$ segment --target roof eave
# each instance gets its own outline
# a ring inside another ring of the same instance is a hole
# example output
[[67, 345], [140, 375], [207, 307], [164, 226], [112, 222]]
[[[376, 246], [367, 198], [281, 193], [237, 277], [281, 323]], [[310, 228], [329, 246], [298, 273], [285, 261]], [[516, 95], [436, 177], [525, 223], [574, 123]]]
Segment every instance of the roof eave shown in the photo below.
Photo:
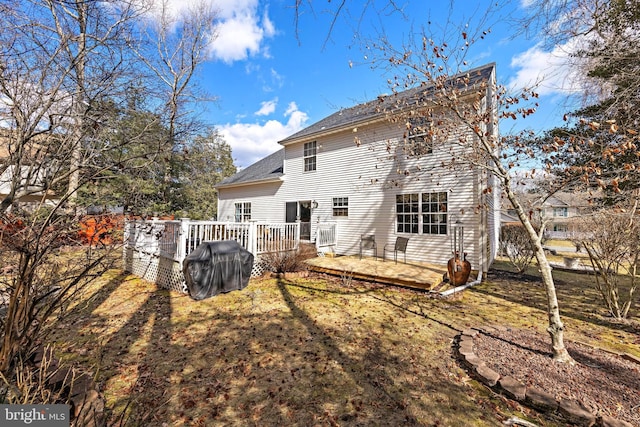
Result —
[[277, 142], [281, 145], [285, 146], [305, 141], [317, 139], [317, 138], [331, 135], [342, 132], [351, 130], [351, 129], [387, 120], [384, 113], [378, 116], [359, 121], [356, 121], [336, 127], [334, 127], [298, 137], [296, 138], [288, 138]]
[[276, 183], [284, 181], [284, 176], [281, 176], [273, 178], [267, 178], [255, 180], [239, 182], [235, 183], [223, 184], [219, 184], [213, 186], [217, 189], [225, 188], [229, 188], [240, 187], [250, 185], [269, 183]]
[[[287, 138], [277, 142], [281, 145], [284, 146], [316, 139], [322, 137], [350, 130], [358, 127], [372, 124], [387, 120], [388, 114], [395, 115], [401, 114], [404, 112], [411, 110], [415, 106], [406, 106], [394, 112], [385, 111], [358, 121], [355, 121], [334, 127], [322, 130], [295, 138]], [[474, 95], [474, 89], [469, 89], [469, 90], [459, 95], [459, 101], [465, 101]], [[432, 105], [438, 107], [435, 103]]]

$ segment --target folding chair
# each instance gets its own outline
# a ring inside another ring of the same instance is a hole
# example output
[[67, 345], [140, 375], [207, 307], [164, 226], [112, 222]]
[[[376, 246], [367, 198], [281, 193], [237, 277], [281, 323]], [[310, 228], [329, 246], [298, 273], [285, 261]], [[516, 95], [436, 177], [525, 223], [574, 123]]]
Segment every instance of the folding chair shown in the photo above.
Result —
[[383, 249], [383, 262], [386, 257], [386, 252], [389, 251], [389, 252], [393, 251], [394, 255], [394, 260], [397, 265], [397, 253], [400, 252], [404, 253], [404, 261], [406, 264], [406, 250], [409, 238], [401, 237], [397, 237], [396, 241], [392, 248], [387, 249], [387, 247], [391, 246], [391, 243], [386, 244]]
[[365, 250], [373, 250], [374, 255], [377, 260], [377, 245], [375, 241], [375, 236], [373, 235], [361, 235], [360, 246], [360, 259], [362, 259], [364, 249]]

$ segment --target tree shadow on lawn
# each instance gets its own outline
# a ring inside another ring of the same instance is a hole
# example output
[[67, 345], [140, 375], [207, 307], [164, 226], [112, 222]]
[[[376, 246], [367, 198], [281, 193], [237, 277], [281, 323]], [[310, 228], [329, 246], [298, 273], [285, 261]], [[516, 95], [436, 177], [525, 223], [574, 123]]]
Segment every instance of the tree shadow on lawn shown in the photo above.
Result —
[[[290, 283], [278, 280], [277, 285], [295, 321], [300, 322], [312, 337], [317, 337], [324, 347], [323, 352], [341, 366], [341, 370], [351, 377], [352, 382], [362, 388], [364, 393], [373, 397], [375, 402], [393, 412], [405, 412], [403, 422], [410, 425], [415, 425], [419, 424], [417, 420], [407, 409], [407, 405], [403, 402], [404, 397], [393, 391], [388, 390], [385, 386], [393, 384], [392, 379], [387, 376], [383, 369], [378, 369], [387, 357], [380, 350], [382, 346], [378, 339], [374, 337], [371, 345], [362, 360], [358, 360], [350, 356], [340, 348], [337, 342], [302, 309], [296, 303], [294, 298], [287, 288]], [[346, 411], [342, 417], [343, 421], [347, 418], [357, 418], [357, 414], [350, 414]], [[300, 287], [309, 291], [310, 287]], [[343, 413], [349, 408], [342, 408]]]
[[66, 312], [66, 315], [73, 318], [88, 312], [92, 312], [107, 300], [122, 284], [126, 282], [127, 277], [131, 277], [129, 273], [122, 271], [116, 275], [110, 279], [109, 279], [107, 283], [101, 286], [90, 296], [85, 298], [73, 308]]
[[[594, 283], [593, 275], [554, 271], [554, 280], [561, 316], [568, 317], [598, 326], [633, 334], [640, 334], [640, 326], [636, 320], [629, 322], [617, 322], [609, 317]], [[492, 269], [487, 278], [481, 285], [467, 289], [468, 292], [483, 294], [498, 298], [547, 312], [547, 297], [541, 278], [533, 274], [525, 274], [520, 276], [515, 273], [506, 270]], [[630, 320], [634, 317], [638, 305], [637, 300], [630, 312]]]
[[[158, 289], [154, 292], [149, 294], [147, 299], [127, 322], [102, 345], [104, 353], [102, 359], [105, 366], [105, 377], [119, 373], [126, 379], [135, 378], [126, 395], [120, 397], [112, 404], [116, 411], [112, 417], [114, 425], [150, 425], [158, 421], [153, 419], [158, 408], [167, 405], [171, 399], [170, 383], [164, 377], [156, 375], [156, 369], [163, 364], [173, 362], [165, 357], [172, 349], [171, 339], [172, 329], [171, 318], [172, 312], [170, 290]], [[133, 412], [127, 412], [128, 406], [132, 406]]]
[[[430, 308], [420, 303], [429, 298], [423, 290], [413, 289], [408, 289], [398, 286], [383, 284], [378, 284], [374, 282], [361, 282], [367, 284], [363, 287], [358, 287], [334, 289], [330, 290], [289, 282], [288, 281], [287, 286], [306, 290], [310, 292], [327, 293], [349, 296], [362, 295], [366, 295], [376, 300], [392, 306], [395, 308], [420, 317], [426, 320], [437, 323], [457, 334], [463, 331], [451, 323], [439, 319], [428, 314]], [[403, 303], [398, 303], [385, 292], [388, 290], [393, 293], [402, 292], [407, 292], [413, 295], [411, 298], [402, 298]]]
[[[91, 298], [82, 322], [74, 332], [81, 333], [92, 327], [104, 328], [105, 318], [115, 327], [104, 331], [104, 338], [85, 343], [101, 354], [99, 380], [107, 398], [107, 405], [112, 411], [111, 425], [161, 426], [166, 425], [430, 425], [464, 425], [473, 419], [479, 425], [496, 425], [495, 402], [468, 386], [450, 353], [451, 333], [424, 316], [369, 299], [365, 292], [336, 290], [334, 285], [324, 290], [284, 280], [251, 281], [246, 289], [195, 302], [185, 295], [163, 290], [144, 282], [125, 281], [119, 287], [111, 283]], [[128, 303], [131, 311], [117, 311]], [[357, 310], [350, 312], [348, 306], [356, 306]]]
[[[126, 283], [126, 279], [131, 277], [129, 273], [125, 272], [120, 272], [108, 280], [105, 284], [100, 286], [89, 296], [85, 296], [81, 293], [76, 296], [82, 300], [71, 308], [65, 311], [59, 316], [58, 321], [51, 324], [54, 329], [53, 336], [56, 336], [55, 329], [64, 329], [67, 336], [74, 336], [78, 338], [77, 344], [82, 345], [85, 341], [96, 339], [92, 336], [87, 336], [86, 339], [79, 339], [85, 336], [78, 333], [84, 326], [90, 324], [96, 327], [100, 327], [101, 321], [106, 319], [95, 318], [91, 314], [106, 301], [117, 291], [119, 287]], [[84, 291], [88, 293], [91, 291], [88, 286]]]

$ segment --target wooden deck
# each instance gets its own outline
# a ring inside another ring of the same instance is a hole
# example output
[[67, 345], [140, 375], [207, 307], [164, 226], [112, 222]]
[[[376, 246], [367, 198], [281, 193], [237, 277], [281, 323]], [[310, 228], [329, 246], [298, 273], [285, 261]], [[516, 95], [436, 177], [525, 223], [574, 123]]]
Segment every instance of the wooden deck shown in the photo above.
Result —
[[409, 261], [405, 264], [402, 260], [398, 260], [397, 264], [392, 260], [383, 261], [381, 258], [365, 257], [361, 259], [357, 256], [339, 256], [334, 258], [330, 257], [319, 257], [306, 260], [310, 270], [318, 272], [336, 275], [349, 275], [355, 279], [368, 280], [380, 283], [389, 284], [425, 290], [433, 290], [442, 283], [443, 276], [447, 271], [446, 265], [436, 265]]

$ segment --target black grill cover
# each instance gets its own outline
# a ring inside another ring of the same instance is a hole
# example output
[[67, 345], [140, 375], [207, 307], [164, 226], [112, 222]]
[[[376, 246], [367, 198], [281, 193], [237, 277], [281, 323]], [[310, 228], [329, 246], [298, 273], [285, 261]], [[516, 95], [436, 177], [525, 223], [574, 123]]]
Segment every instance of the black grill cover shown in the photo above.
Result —
[[222, 293], [245, 288], [249, 281], [253, 265], [254, 256], [235, 241], [229, 240], [225, 241], [204, 242], [185, 258], [183, 265], [183, 272], [190, 297], [195, 300], [201, 300]]

